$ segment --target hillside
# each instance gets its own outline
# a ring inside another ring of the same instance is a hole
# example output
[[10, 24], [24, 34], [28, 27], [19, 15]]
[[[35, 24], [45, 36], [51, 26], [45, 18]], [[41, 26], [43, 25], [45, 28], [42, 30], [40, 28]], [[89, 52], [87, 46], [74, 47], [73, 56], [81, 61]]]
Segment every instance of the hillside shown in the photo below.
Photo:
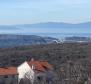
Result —
[[[54, 84], [60, 84], [62, 78], [64, 80], [67, 78], [69, 78], [69, 75], [71, 75], [74, 79], [77, 74], [79, 78], [79, 74], [82, 74], [79, 80], [85, 80], [83, 79], [87, 77], [87, 78], [91, 76], [91, 43], [65, 43], [63, 44], [55, 44], [39, 45], [26, 46], [11, 48], [0, 48], [0, 65], [1, 67], [10, 66], [17, 66], [24, 62], [26, 60], [31, 60], [29, 59], [34, 58], [38, 60], [46, 60], [53, 65], [54, 69], [54, 71], [56, 74], [56, 83]], [[61, 75], [61, 70], [60, 72], [61, 68], [66, 73], [64, 78], [64, 75]], [[71, 73], [69, 73], [70, 71], [68, 70], [72, 69]], [[61, 83], [64, 84], [65, 84], [65, 83]], [[63, 81], [65, 82], [67, 81], [65, 81]], [[75, 75], [72, 75], [73, 74]], [[61, 77], [61, 80], [60, 78]]]
[[33, 35], [14, 35], [4, 34], [6, 35], [1, 34], [0, 37], [0, 46], [1, 48], [6, 47], [12, 47], [26, 45], [33, 45], [46, 44], [54, 43], [55, 40], [57, 43], [58, 39], [50, 37], [44, 37]]
[[[0, 48], [0, 61], [1, 63], [6, 62], [5, 65], [9, 64], [10, 65], [17, 65], [24, 61], [24, 60], [28, 60], [32, 58], [30, 57], [34, 57], [36, 59], [44, 59], [49, 61], [57, 67], [61, 65], [60, 64], [67, 62], [67, 60], [77, 60], [77, 61], [81, 60], [86, 59], [90, 60], [91, 50], [90, 52], [91, 48], [91, 43], [67, 43], [69, 44], [65, 43], [63, 44], [56, 44], [40, 45], [26, 46], [22, 47], [8, 48]], [[3, 61], [5, 60], [7, 59], [7, 61]]]
[[[65, 84], [66, 80], [65, 79], [69, 78], [73, 79], [73, 77], [75, 81], [78, 81], [75, 79], [78, 75], [79, 80], [83, 82], [84, 82], [84, 80], [89, 78], [90, 76], [91, 78], [91, 43], [64, 43], [62, 44], [55, 44], [39, 45], [26, 46], [11, 48], [0, 48], [0, 65], [1, 67], [12, 66], [17, 66], [24, 62], [26, 60], [31, 60], [29, 59], [33, 58], [37, 60], [46, 60], [53, 65], [54, 69], [55, 77], [56, 77], [54, 81], [56, 82], [53, 84], [60, 84], [62, 82], [63, 82], [62, 84]], [[65, 75], [62, 75], [61, 73], [61, 69], [64, 70]], [[74, 81], [69, 81], [72, 82]], [[72, 84], [74, 84], [73, 82]], [[74, 83], [76, 84], [78, 83]], [[79, 75], [80, 74], [82, 75]], [[65, 81], [62, 81], [63, 80]]]

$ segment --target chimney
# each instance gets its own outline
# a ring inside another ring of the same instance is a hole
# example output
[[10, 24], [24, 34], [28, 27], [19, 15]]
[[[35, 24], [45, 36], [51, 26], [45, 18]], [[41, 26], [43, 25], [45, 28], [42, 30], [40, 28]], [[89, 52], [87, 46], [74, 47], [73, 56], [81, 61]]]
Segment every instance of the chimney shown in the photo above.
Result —
[[34, 58], [31, 58], [31, 61], [34, 61]]
[[[33, 71], [35, 69], [35, 65], [33, 63], [31, 67], [32, 69]], [[34, 60], [34, 58], [31, 58], [32, 63]]]
[[31, 67], [33, 71], [35, 68], [35, 66], [33, 64], [32, 67]]

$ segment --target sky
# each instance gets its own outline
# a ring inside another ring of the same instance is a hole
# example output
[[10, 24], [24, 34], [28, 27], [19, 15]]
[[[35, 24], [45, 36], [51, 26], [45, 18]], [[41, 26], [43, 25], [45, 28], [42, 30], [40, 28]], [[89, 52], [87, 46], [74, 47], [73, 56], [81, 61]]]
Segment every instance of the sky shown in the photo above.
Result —
[[91, 0], [0, 0], [0, 25], [21, 24], [28, 24], [44, 22], [61, 22], [72, 23], [89, 22], [91, 21]]

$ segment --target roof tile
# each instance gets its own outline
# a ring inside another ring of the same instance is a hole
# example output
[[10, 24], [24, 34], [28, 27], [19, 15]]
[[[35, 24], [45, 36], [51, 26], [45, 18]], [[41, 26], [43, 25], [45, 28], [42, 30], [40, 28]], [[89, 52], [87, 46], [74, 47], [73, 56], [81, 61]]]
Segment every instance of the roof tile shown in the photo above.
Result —
[[47, 70], [45, 69], [50, 70], [53, 68], [51, 64], [50, 64], [46, 61], [37, 61], [33, 60], [35, 61], [29, 61], [28, 63], [32, 68], [32, 64], [34, 66], [35, 70], [41, 71], [45, 71]]
[[18, 74], [17, 69], [16, 67], [6, 67], [4, 68], [0, 68], [0, 75], [14, 75]]

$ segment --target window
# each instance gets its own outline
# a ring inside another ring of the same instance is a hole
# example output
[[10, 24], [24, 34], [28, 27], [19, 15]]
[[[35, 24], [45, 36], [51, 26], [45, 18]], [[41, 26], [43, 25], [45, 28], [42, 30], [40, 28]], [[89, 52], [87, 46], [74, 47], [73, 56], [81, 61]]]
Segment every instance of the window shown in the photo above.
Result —
[[8, 78], [8, 75], [5, 75], [4, 78]]
[[12, 78], [16, 77], [14, 76], [16, 75], [12, 75]]

